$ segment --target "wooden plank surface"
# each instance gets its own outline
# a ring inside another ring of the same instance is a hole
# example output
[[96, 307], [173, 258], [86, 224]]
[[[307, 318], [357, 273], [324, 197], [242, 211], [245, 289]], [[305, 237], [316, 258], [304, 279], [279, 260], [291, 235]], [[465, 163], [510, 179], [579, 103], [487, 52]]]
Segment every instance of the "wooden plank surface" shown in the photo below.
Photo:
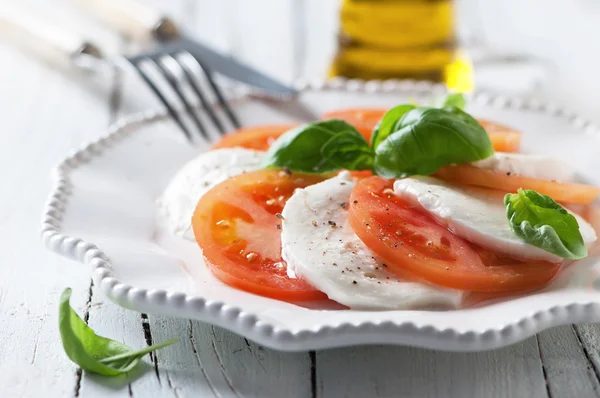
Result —
[[517, 345], [494, 351], [478, 353], [449, 353], [402, 347], [383, 347], [379, 346], [350, 348], [318, 352], [316, 358], [317, 380], [317, 397], [443, 397], [546, 397], [546, 389], [536, 342], [534, 338]]
[[[149, 397], [173, 397], [173, 392], [162, 388], [160, 381], [155, 376], [153, 365], [153, 356], [148, 355], [144, 364], [137, 372], [112, 378], [103, 377], [85, 372], [78, 371], [76, 375], [75, 396], [86, 397], [128, 397], [132, 396]], [[126, 344], [131, 347], [142, 348], [148, 344], [145, 335], [141, 315], [137, 313], [124, 309], [107, 300], [96, 287], [92, 287], [88, 316], [88, 323], [98, 334], [109, 337]]]
[[162, 380], [166, 379], [177, 391], [198, 392], [198, 396], [247, 397], [310, 397], [310, 361], [308, 353], [284, 353], [266, 349], [246, 339], [219, 328], [201, 322], [168, 318], [149, 315], [149, 322], [152, 332], [152, 338], [157, 342], [165, 340], [174, 336], [180, 338], [180, 343], [157, 353], [159, 366], [158, 371]]
[[[88, 268], [48, 253], [38, 241], [39, 215], [52, 184], [49, 169], [68, 151], [93, 137], [117, 115], [134, 111], [152, 102], [138, 103], [134, 95], [139, 93], [132, 76], [92, 82], [61, 72], [0, 42], [0, 86], [3, 94], [0, 98], [0, 178], [4, 188], [0, 192], [0, 331], [0, 397], [193, 397], [570, 397], [594, 397], [599, 395], [600, 343], [600, 325], [567, 326], [548, 331], [517, 345], [490, 352], [470, 354], [445, 353], [402, 347], [359, 347], [300, 353], [282, 353], [267, 349], [232, 333], [203, 323], [137, 313], [123, 309], [106, 299], [90, 282]], [[57, 328], [57, 299], [67, 285], [74, 289], [72, 305], [98, 333], [138, 347], [179, 336], [180, 343], [148, 356], [140, 372], [113, 379], [90, 375], [77, 369], [64, 355]], [[204, 12], [210, 0], [160, 3], [191, 29], [196, 29], [210, 39], [212, 30], [224, 27]], [[89, 28], [89, 34], [106, 40], [111, 48], [118, 49], [120, 40], [99, 29]], [[282, 79], [295, 73], [287, 57], [284, 71], [277, 72]], [[220, 45], [239, 56], [235, 46], [226, 39]], [[279, 15], [296, 9], [289, 5], [278, 5]], [[47, 2], [37, 0], [35, 4], [52, 12], [52, 6]], [[325, 21], [313, 8], [308, 11]], [[250, 57], [260, 55], [246, 52], [240, 55]], [[318, 37], [318, 32], [310, 31], [311, 38]]]
[[598, 375], [587, 351], [591, 348], [588, 344], [584, 345], [575, 328], [570, 325], [556, 328], [540, 334], [538, 338], [540, 354], [547, 383], [548, 392], [551, 397], [564, 397], [568, 396], [579, 397], [596, 397], [600, 396]]
[[[0, 238], [2, 242], [0, 253], [0, 385], [0, 397], [32, 397], [37, 396], [64, 397], [73, 396], [77, 369], [64, 355], [57, 329], [58, 298], [65, 287], [73, 286], [72, 306], [81, 311], [86, 304], [89, 269], [49, 253], [42, 247], [39, 236], [40, 214], [53, 184], [50, 171], [62, 155], [81, 143], [94, 137], [109, 120], [109, 81], [99, 85], [97, 90], [91, 90], [79, 75], [61, 72], [31, 55], [18, 50], [10, 43], [4, 40], [0, 42], [0, 84], [2, 91], [0, 98], [1, 125], [0, 142], [0, 178], [3, 186], [0, 192]], [[51, 5], [38, 0], [35, 5], [50, 18], [53, 14]]]

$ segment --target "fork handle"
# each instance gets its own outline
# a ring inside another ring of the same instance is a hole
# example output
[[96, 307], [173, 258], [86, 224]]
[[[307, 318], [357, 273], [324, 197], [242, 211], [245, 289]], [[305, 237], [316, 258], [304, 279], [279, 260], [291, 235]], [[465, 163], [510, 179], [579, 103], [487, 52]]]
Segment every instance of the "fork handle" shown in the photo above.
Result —
[[49, 21], [47, 17], [43, 16], [30, 8], [20, 5], [16, 2], [4, 2], [0, 11], [0, 29], [21, 45], [26, 47], [51, 62], [58, 63], [62, 66], [70, 66], [78, 55], [86, 54], [100, 59], [101, 55], [99, 48], [85, 40], [77, 34]]
[[83, 9], [99, 19], [102, 22], [124, 35], [139, 41], [155, 38], [161, 40], [168, 40], [178, 36], [178, 31], [175, 22], [155, 9], [137, 0], [72, 0], [76, 3]]

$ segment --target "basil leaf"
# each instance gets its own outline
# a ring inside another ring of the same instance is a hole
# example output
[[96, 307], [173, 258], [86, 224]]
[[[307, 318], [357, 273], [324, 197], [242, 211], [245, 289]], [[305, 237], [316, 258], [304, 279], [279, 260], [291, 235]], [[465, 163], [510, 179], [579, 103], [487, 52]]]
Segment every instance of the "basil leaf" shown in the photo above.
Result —
[[356, 131], [350, 130], [335, 134], [321, 149], [322, 156], [340, 168], [351, 170], [372, 170], [374, 154], [364, 137]]
[[375, 150], [374, 170], [378, 175], [388, 178], [402, 178], [412, 175], [429, 175], [441, 167], [452, 164], [468, 163], [486, 158], [493, 154], [492, 144], [486, 132], [473, 117], [454, 107], [444, 109], [420, 107], [407, 111], [397, 125], [399, 129], [390, 135], [379, 144]]
[[588, 255], [587, 249], [583, 241], [576, 218], [561, 206], [548, 196], [540, 194], [533, 190], [525, 190], [519, 189], [517, 194], [507, 194], [504, 199], [507, 217], [512, 230], [522, 239], [532, 245], [566, 259], [581, 259]]
[[[396, 106], [388, 111], [374, 129], [371, 139], [371, 144], [373, 148], [377, 148], [380, 143], [392, 133], [398, 130], [402, 124], [407, 124], [400, 120], [409, 111], [419, 106], [416, 100], [412, 100], [410, 104]], [[449, 108], [453, 107], [462, 110], [466, 105], [466, 99], [462, 93], [454, 93], [447, 96], [438, 103], [440, 108]], [[425, 107], [421, 107], [418, 109], [430, 109]]]
[[[469, 114], [465, 112], [461, 109], [454, 106], [447, 106], [442, 109], [456, 116], [461, 122], [466, 124], [470, 126], [474, 129], [480, 129], [485, 131], [478, 121]], [[487, 137], [487, 132], [486, 135]]]
[[442, 103], [441, 108], [452, 107], [454, 107], [462, 110], [465, 108], [466, 104], [466, 100], [465, 96], [461, 93], [452, 93], [454, 94], [450, 94], [446, 97]]
[[385, 113], [382, 119], [374, 129], [371, 138], [371, 145], [375, 150], [382, 141], [386, 139], [389, 135], [398, 130], [399, 123], [404, 115], [411, 110], [417, 107], [414, 105], [400, 105], [391, 109]]
[[263, 163], [263, 167], [272, 167], [287, 168], [293, 171], [313, 173], [323, 173], [337, 170], [341, 168], [321, 154], [321, 148], [338, 133], [350, 131], [355, 132], [359, 134], [353, 126], [344, 121], [335, 119], [305, 124], [285, 133], [277, 140], [272, 145], [267, 154]]
[[125, 345], [113, 340], [99, 336], [79, 317], [69, 304], [72, 289], [68, 288], [61, 295], [59, 307], [59, 328], [63, 346], [68, 357], [81, 368], [87, 371], [107, 376], [115, 376], [130, 371], [136, 367], [143, 356], [160, 348], [176, 343], [178, 339], [169, 340], [163, 343], [135, 351]]

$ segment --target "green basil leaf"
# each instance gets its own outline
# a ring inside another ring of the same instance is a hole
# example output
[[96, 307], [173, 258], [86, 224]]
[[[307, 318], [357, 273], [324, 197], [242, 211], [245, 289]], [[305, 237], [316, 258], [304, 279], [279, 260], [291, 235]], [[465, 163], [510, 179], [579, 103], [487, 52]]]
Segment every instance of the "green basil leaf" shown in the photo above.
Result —
[[63, 346], [68, 357], [81, 368], [87, 371], [107, 376], [114, 376], [128, 372], [135, 368], [143, 356], [162, 347], [176, 343], [179, 339], [174, 339], [136, 351], [121, 343], [98, 335], [79, 317], [69, 304], [72, 289], [68, 288], [61, 295], [59, 307], [59, 328]]
[[287, 168], [293, 171], [312, 173], [323, 173], [337, 170], [341, 168], [322, 155], [321, 148], [338, 133], [352, 131], [359, 134], [353, 126], [344, 121], [335, 119], [305, 124], [285, 133], [277, 140], [271, 146], [263, 162], [263, 167], [272, 167]]
[[461, 122], [470, 126], [474, 129], [479, 129], [485, 131], [478, 121], [469, 114], [465, 112], [461, 109], [453, 106], [447, 106], [442, 109], [452, 114], [458, 118]]
[[399, 105], [386, 112], [382, 119], [374, 129], [371, 138], [371, 145], [375, 150], [382, 141], [386, 139], [389, 135], [398, 130], [399, 123], [404, 115], [417, 107], [414, 105]]
[[354, 130], [349, 130], [337, 134], [330, 139], [321, 149], [322, 156], [340, 168], [350, 170], [368, 170], [372, 169], [374, 156], [373, 152], [364, 137]]
[[525, 190], [519, 189], [516, 194], [507, 194], [504, 199], [508, 221], [511, 228], [521, 239], [530, 244], [566, 259], [581, 259], [588, 255], [587, 249], [582, 238], [576, 218], [561, 206], [548, 196], [540, 194], [533, 190]]
[[466, 100], [465, 96], [461, 93], [452, 93], [454, 94], [449, 94], [443, 101], [441, 107], [442, 108], [450, 107], [454, 107], [462, 110], [465, 108], [466, 104]]
[[485, 131], [474, 118], [455, 107], [444, 109], [420, 107], [407, 111], [397, 125], [398, 129], [381, 142], [375, 149], [374, 171], [379, 175], [388, 178], [402, 178], [412, 175], [429, 175], [441, 167], [452, 164], [468, 163], [490, 157], [494, 152], [490, 139]]

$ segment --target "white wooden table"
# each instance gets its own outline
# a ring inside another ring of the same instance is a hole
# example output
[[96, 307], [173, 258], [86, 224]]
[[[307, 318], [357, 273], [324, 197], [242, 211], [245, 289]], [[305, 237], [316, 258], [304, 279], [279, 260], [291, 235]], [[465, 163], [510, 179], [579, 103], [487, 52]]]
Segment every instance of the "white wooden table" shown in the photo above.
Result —
[[[514, 346], [490, 352], [467, 354], [437, 352], [411, 348], [386, 346], [359, 347], [298, 353], [281, 353], [264, 348], [229, 332], [200, 322], [135, 313], [119, 307], [105, 298], [91, 282], [89, 269], [49, 253], [42, 247], [38, 234], [40, 214], [51, 186], [51, 168], [69, 150], [94, 137], [121, 114], [133, 111], [144, 105], [131, 100], [127, 91], [134, 83], [129, 76], [114, 76], [103, 84], [89, 84], [75, 74], [60, 72], [0, 40], [0, 179], [2, 186], [0, 193], [0, 397], [223, 397], [600, 397], [600, 326], [588, 325], [560, 327], [540, 334]], [[72, 305], [98, 333], [137, 347], [177, 336], [182, 342], [145, 357], [146, 366], [137, 374], [110, 379], [84, 373], [68, 360], [61, 346], [57, 325], [58, 297], [65, 287], [73, 287]], [[170, 10], [192, 28], [199, 19], [197, 2], [169, 2]], [[105, 39], [112, 48], [123, 48], [122, 40], [90, 26], [87, 31]]]

